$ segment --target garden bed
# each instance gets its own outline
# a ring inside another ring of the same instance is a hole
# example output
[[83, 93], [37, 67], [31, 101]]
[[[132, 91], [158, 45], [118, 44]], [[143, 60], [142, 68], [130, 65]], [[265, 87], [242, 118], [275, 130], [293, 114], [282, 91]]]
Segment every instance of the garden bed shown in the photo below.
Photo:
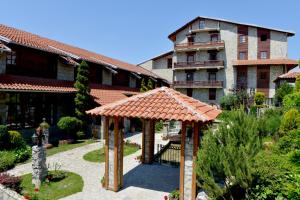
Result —
[[[83, 156], [84, 160], [92, 162], [100, 162], [100, 163], [105, 161], [105, 147], [102, 147], [102, 148], [92, 151], [88, 153]], [[126, 142], [124, 144], [124, 156], [127, 156], [136, 152], [140, 149], [140, 146], [137, 144], [133, 144]]]

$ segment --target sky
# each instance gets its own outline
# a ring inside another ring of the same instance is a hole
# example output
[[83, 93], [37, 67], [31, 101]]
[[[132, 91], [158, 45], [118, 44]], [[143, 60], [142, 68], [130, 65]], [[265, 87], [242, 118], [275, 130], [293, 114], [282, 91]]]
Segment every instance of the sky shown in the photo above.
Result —
[[281, 29], [294, 31], [297, 35], [289, 38], [289, 57], [293, 59], [300, 59], [300, 12], [299, 14], [300, 1], [296, 0], [287, 0], [283, 1], [275, 0], [185, 0], [93, 0], [17, 0], [1, 1], [0, 23], [27, 31], [52, 39], [93, 51], [110, 57], [119, 59], [133, 64], [137, 64], [172, 49], [172, 42], [166, 37], [171, 33], [189, 21], [198, 16], [203, 16], [220, 18], [245, 23], [254, 24]]

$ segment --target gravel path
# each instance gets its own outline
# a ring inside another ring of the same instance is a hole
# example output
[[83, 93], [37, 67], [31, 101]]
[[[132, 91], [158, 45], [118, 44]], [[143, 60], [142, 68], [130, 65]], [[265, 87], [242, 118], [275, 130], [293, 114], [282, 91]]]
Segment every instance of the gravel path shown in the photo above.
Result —
[[[179, 187], [179, 168], [173, 168], [173, 167], [155, 164], [149, 165], [142, 165], [134, 159], [141, 154], [141, 150], [131, 155], [124, 157], [124, 186], [122, 190], [116, 193], [102, 188], [100, 181], [104, 174], [104, 163], [94, 163], [83, 160], [83, 155], [91, 151], [101, 148], [104, 144], [101, 142], [91, 144], [53, 155], [47, 158], [47, 162], [51, 165], [58, 162], [61, 166], [61, 169], [77, 173], [84, 179], [84, 186], [83, 191], [62, 199], [69, 200], [79, 200], [108, 199], [112, 200], [116, 199], [130, 200], [141, 199], [145, 200], [164, 199], [164, 195], [166, 195], [171, 191]], [[15, 175], [22, 175], [31, 172], [31, 162], [23, 165], [19, 165], [8, 172]], [[138, 143], [141, 143], [141, 134], [138, 134], [125, 138]]]

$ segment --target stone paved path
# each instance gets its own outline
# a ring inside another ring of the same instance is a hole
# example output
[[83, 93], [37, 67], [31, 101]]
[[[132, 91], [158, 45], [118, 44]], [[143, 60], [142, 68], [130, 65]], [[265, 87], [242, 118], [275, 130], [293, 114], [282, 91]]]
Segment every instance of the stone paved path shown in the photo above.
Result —
[[[164, 196], [174, 189], [179, 188], [179, 168], [173, 168], [173, 167], [155, 164], [151, 165], [142, 165], [135, 160], [136, 156], [141, 155], [141, 150], [140, 150], [134, 154], [124, 157], [124, 186], [122, 190], [116, 193], [111, 191], [108, 191], [102, 188], [100, 181], [104, 174], [104, 163], [99, 164], [86, 161], [83, 159], [83, 155], [89, 152], [102, 147], [104, 145], [101, 141], [68, 151], [56, 154], [47, 158], [47, 163], [54, 164], [52, 163], [57, 163], [61, 164], [61, 169], [74, 172], [82, 176], [84, 183], [84, 187], [82, 192], [63, 198], [66, 200], [92, 200], [96, 199], [123, 200], [133, 200], [137, 199], [149, 200], [164, 199]], [[21, 175], [31, 172], [31, 163], [20, 165], [9, 171], [10, 174]], [[126, 138], [141, 144], [141, 136], [139, 134]]]

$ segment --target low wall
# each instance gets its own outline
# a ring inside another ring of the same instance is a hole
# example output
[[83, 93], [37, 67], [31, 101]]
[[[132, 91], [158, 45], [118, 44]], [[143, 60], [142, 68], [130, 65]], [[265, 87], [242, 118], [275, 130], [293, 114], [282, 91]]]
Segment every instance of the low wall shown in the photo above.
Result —
[[4, 187], [4, 186], [0, 184], [0, 200], [24, 200], [25, 198], [19, 194], [17, 193], [16, 192]]

